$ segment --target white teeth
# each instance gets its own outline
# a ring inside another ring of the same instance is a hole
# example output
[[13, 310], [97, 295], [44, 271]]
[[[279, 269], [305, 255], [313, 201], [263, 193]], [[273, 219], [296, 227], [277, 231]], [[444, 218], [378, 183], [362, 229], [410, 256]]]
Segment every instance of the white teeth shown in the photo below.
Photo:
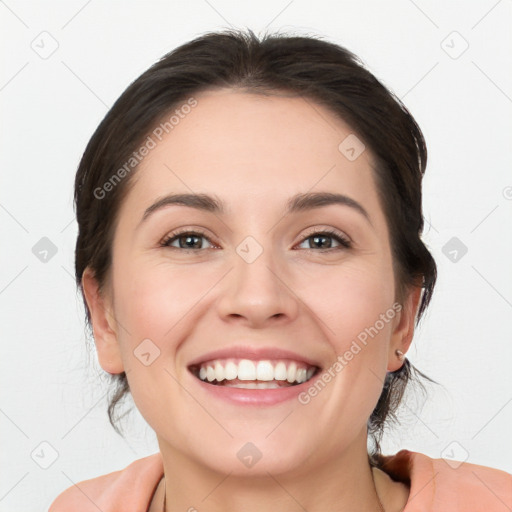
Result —
[[[233, 380], [237, 378], [238, 372], [238, 367], [234, 362], [230, 361], [226, 364], [225, 369], [225, 378], [228, 380]], [[200, 377], [201, 379], [201, 375], [200, 373]]]
[[223, 366], [219, 363], [221, 362], [217, 362], [215, 365], [215, 377], [218, 382], [221, 382], [225, 377], [225, 372]]
[[[302, 363], [283, 361], [273, 361], [267, 360], [253, 361], [248, 359], [234, 360], [230, 359], [228, 360], [216, 360], [205, 363], [199, 367], [198, 376], [201, 380], [211, 382], [215, 381], [229, 386], [256, 389], [272, 388], [286, 386], [286, 383], [280, 384], [277, 381], [286, 381], [290, 384], [300, 384], [310, 379], [315, 372], [315, 367], [307, 367]], [[234, 380], [243, 381], [259, 381], [261, 382], [239, 383], [229, 383]]]
[[300, 383], [305, 382], [306, 380], [306, 376], [307, 370], [303, 368], [301, 368], [297, 370], [297, 375], [296, 380]]
[[238, 369], [238, 380], [256, 380], [256, 365], [250, 360], [244, 359], [239, 362]]
[[264, 381], [272, 381], [274, 378], [274, 370], [272, 364], [268, 361], [259, 361], [256, 368], [256, 374], [257, 380]]
[[286, 366], [283, 362], [279, 362], [275, 367], [274, 372], [274, 379], [276, 380], [283, 381], [287, 379], [287, 371]]
[[207, 372], [206, 376], [207, 380], [211, 382], [211, 381], [215, 380], [215, 372], [213, 368], [214, 367], [208, 366], [207, 368]]
[[296, 363], [292, 362], [288, 368], [287, 375], [287, 381], [290, 383], [294, 382], [296, 379], [297, 374], [296, 376], [297, 368]]

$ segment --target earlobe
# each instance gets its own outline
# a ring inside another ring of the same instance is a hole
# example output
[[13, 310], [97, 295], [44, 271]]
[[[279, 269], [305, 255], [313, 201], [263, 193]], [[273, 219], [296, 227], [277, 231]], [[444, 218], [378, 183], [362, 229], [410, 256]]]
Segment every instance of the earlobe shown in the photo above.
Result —
[[116, 374], [121, 373], [124, 369], [116, 329], [116, 324], [110, 300], [100, 292], [98, 283], [91, 269], [87, 267], [82, 276], [82, 288], [90, 313], [95, 345], [98, 355], [98, 359], [101, 366], [105, 371], [111, 374]]
[[399, 315], [399, 319], [395, 325], [392, 335], [389, 347], [388, 364], [388, 371], [397, 371], [403, 364], [403, 358], [397, 356], [397, 350], [405, 354], [409, 348], [412, 341], [415, 327], [416, 316], [419, 306], [422, 293], [422, 288], [419, 286], [413, 286], [409, 291], [402, 305]]

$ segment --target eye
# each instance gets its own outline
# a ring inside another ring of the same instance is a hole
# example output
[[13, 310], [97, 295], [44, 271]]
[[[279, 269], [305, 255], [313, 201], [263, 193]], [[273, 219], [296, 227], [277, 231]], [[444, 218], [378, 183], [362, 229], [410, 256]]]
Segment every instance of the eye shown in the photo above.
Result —
[[[308, 241], [312, 241], [314, 244], [319, 245], [320, 252], [324, 251], [346, 249], [352, 248], [352, 244], [350, 240], [342, 234], [332, 230], [324, 230], [322, 231], [314, 232], [305, 237], [301, 243], [302, 244]], [[336, 247], [332, 246], [332, 238], [340, 245]], [[308, 250], [312, 250], [315, 248], [305, 248]]]
[[[171, 233], [160, 242], [160, 247], [169, 247], [174, 249], [191, 250], [203, 250], [209, 247], [203, 247], [203, 240], [207, 240], [213, 246], [209, 238], [202, 231], [190, 231], [185, 230], [177, 232]], [[301, 245], [307, 241], [311, 240], [313, 244], [317, 245], [320, 252], [332, 250], [348, 249], [352, 247], [351, 241], [342, 234], [332, 230], [324, 230], [311, 233], [302, 240]], [[333, 247], [332, 240], [334, 239], [339, 245]], [[315, 250], [310, 247], [305, 250]]]
[[[160, 242], [160, 246], [165, 247], [171, 247], [176, 249], [193, 250], [195, 249], [199, 250], [204, 249], [201, 239], [207, 240], [210, 244], [209, 238], [203, 233], [199, 231], [188, 231], [184, 230], [184, 231], [172, 233], [165, 238]], [[177, 242], [179, 246], [172, 245]]]

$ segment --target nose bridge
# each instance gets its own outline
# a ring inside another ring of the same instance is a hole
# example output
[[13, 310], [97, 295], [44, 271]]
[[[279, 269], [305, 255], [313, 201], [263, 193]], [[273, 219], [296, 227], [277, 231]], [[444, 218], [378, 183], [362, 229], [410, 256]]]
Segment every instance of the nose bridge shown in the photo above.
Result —
[[286, 278], [283, 272], [283, 261], [272, 246], [272, 240], [270, 236], [259, 237], [262, 243], [253, 236], [247, 236], [236, 246], [233, 256], [233, 270], [230, 272], [220, 300], [219, 313], [225, 316], [244, 316], [252, 325], [261, 324], [272, 318], [281, 317], [294, 318], [298, 310], [297, 299], [285, 284]]

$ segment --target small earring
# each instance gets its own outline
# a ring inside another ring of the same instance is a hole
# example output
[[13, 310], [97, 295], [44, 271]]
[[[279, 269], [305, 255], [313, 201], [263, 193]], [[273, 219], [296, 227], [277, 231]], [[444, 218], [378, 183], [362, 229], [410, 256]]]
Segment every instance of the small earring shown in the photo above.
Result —
[[395, 349], [395, 353], [400, 361], [403, 361], [404, 359], [404, 354], [401, 350], [397, 349], [396, 351]]

